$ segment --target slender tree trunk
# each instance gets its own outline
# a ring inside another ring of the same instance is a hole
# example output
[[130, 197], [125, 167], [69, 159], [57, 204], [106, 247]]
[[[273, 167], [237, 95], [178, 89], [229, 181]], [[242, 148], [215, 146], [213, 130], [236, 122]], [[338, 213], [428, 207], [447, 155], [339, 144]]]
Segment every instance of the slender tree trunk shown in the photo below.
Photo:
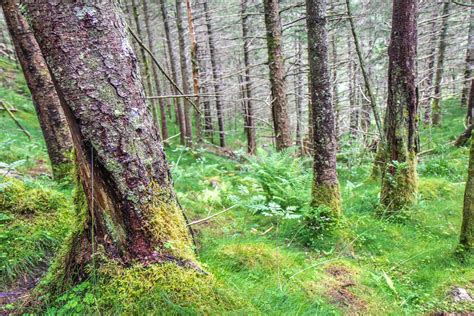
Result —
[[435, 71], [434, 70], [435, 66], [436, 54], [436, 20], [438, 16], [438, 10], [433, 10], [431, 25], [430, 30], [431, 28], [431, 33], [430, 42], [431, 48], [427, 64], [428, 72], [426, 80], [426, 99], [423, 106], [424, 110], [424, 124], [431, 124], [432, 118], [432, 106], [431, 101], [432, 103], [433, 89], [433, 80]]
[[356, 31], [351, 10], [350, 4], [350, 0], [346, 0], [346, 5], [347, 13], [349, 17], [349, 21], [352, 35], [360, 67], [364, 81], [366, 93], [370, 101], [371, 106], [378, 131], [382, 142], [384, 142], [383, 128], [381, 119], [379, 114], [375, 96], [373, 92], [372, 87], [370, 80], [369, 75], [366, 69], [364, 57], [361, 49], [359, 40], [358, 35]]
[[268, 61], [270, 72], [270, 78], [272, 101], [271, 106], [277, 150], [281, 150], [291, 146], [291, 141], [286, 93], [285, 74], [282, 50], [282, 32], [281, 21], [279, 13], [279, 0], [264, 0], [265, 21], [268, 52]]
[[214, 88], [216, 107], [218, 123], [219, 133], [219, 142], [221, 147], [225, 147], [225, 130], [224, 119], [223, 106], [220, 95], [221, 88], [220, 87], [220, 77], [218, 73], [218, 68], [216, 52], [215, 47], [215, 41], [211, 23], [211, 19], [208, 7], [208, 2], [205, 0], [203, 2], [204, 11], [205, 15], [207, 32], [212, 71], [212, 77], [214, 84]]
[[70, 131], [50, 74], [47, 66], [34, 35], [32, 33], [26, 20], [21, 14], [15, 0], [4, 0], [2, 4], [5, 19], [20, 63], [23, 70], [28, 87], [32, 95], [34, 105], [43, 134], [53, 170], [53, 175], [56, 179], [61, 180], [70, 176], [72, 165], [72, 152], [73, 146]]
[[127, 39], [125, 24], [120, 17], [116, 2], [112, 0], [97, 1], [92, 5], [87, 0], [68, 2], [25, 0], [29, 20], [49, 67], [72, 133], [77, 160], [79, 178], [82, 190], [78, 190], [76, 205], [85, 225], [73, 233], [69, 251], [64, 257], [62, 263], [65, 270], [61, 275], [56, 291], [87, 278], [90, 265], [96, 252], [120, 265], [128, 266], [137, 263], [148, 264], [170, 262], [178, 265], [196, 267], [191, 235], [185, 225], [185, 219], [176, 198], [168, 166], [159, 137], [147, 108], [138, 72], [136, 58]]
[[[182, 87], [184, 94], [189, 94], [188, 72], [189, 73], [186, 59], [186, 55], [184, 35], [183, 19], [182, 14], [182, 0], [175, 0], [176, 10], [176, 22], [178, 34], [179, 54], [180, 58]], [[191, 105], [188, 100], [184, 100], [184, 118], [186, 129], [186, 140], [187, 144], [192, 144], [192, 123], [190, 115]]]
[[[166, 0], [159, 0], [160, 7], [162, 16], [165, 33], [166, 41], [166, 45], [168, 49], [168, 55], [170, 63], [171, 73], [171, 77], [174, 82], [178, 84], [177, 69], [175, 54], [173, 47], [173, 42], [171, 36], [170, 24], [168, 15], [166, 7]], [[181, 98], [175, 98], [174, 100], [176, 111], [177, 121], [179, 126], [180, 132], [180, 142], [183, 146], [186, 142], [186, 127], [184, 115], [184, 111]], [[178, 95], [178, 90], [174, 87], [172, 87], [172, 90], [175, 95]]]
[[[465, 250], [473, 252], [474, 250], [474, 142], [471, 142], [471, 146], [469, 163], [468, 176], [466, 184], [464, 199], [463, 218], [461, 232], [460, 242], [464, 249]], [[474, 80], [471, 80], [471, 85], [470, 92], [469, 101], [471, 108], [474, 106]]]
[[[198, 48], [194, 26], [193, 16], [192, 11], [190, 0], [186, 0], [186, 6], [187, 12], [189, 33], [191, 45], [191, 59], [192, 67], [193, 87], [193, 91], [196, 96], [195, 102], [197, 107], [200, 109], [200, 99], [199, 95], [200, 91], [199, 76], [199, 64], [197, 52], [198, 52]], [[202, 132], [201, 113], [195, 110], [195, 120], [196, 134], [197, 142], [200, 143], [202, 142]]]
[[[470, 18], [469, 30], [468, 41], [468, 46], [466, 54], [466, 67], [464, 75], [464, 86], [462, 91], [461, 104], [463, 107], [468, 105], [469, 92], [469, 88], [471, 84], [472, 78], [474, 75], [474, 0], [470, 0], [473, 7], [471, 7]], [[472, 121], [472, 112], [467, 113], [468, 120], [470, 118]]]
[[294, 72], [295, 95], [296, 111], [297, 116], [296, 123], [296, 146], [301, 148], [302, 144], [302, 138], [303, 130], [302, 126], [303, 120], [303, 101], [304, 97], [303, 90], [303, 81], [302, 58], [302, 47], [301, 42], [298, 37], [295, 41], [296, 56]]
[[357, 107], [356, 94], [356, 89], [357, 89], [355, 80], [356, 76], [356, 66], [353, 60], [352, 55], [353, 54], [352, 43], [351, 41], [347, 41], [348, 47], [348, 64], [349, 76], [348, 80], [349, 100], [349, 111], [350, 109], [349, 117], [349, 132], [352, 140], [356, 140], [358, 132], [359, 110]]
[[249, 51], [251, 43], [249, 35], [248, 27], [248, 16], [246, 12], [247, 8], [247, 0], [241, 0], [241, 15], [242, 31], [244, 42], [243, 50], [244, 52], [244, 65], [245, 69], [244, 84], [244, 90], [245, 96], [244, 105], [244, 116], [245, 132], [247, 139], [247, 152], [250, 154], [254, 154], [256, 149], [256, 132], [254, 120], [253, 116], [254, 116], [252, 97], [252, 80], [250, 77], [250, 55]]
[[381, 203], [387, 208], [388, 213], [397, 212], [414, 202], [417, 184], [416, 167], [417, 108], [418, 105], [415, 80], [416, 76], [417, 34], [417, 0], [393, 0], [393, 7], [391, 41], [388, 52], [389, 58], [387, 115], [386, 124], [385, 168], [382, 177]]
[[432, 125], [440, 125], [442, 117], [441, 110], [441, 106], [440, 101], [442, 96], [441, 85], [443, 77], [444, 69], [445, 54], [447, 45], [446, 40], [447, 33], [448, 27], [449, 11], [450, 7], [450, 1], [445, 1], [443, 5], [442, 18], [441, 32], [439, 40], [438, 49], [438, 53], [434, 86], [434, 93], [432, 107], [433, 114], [432, 115]]
[[337, 65], [338, 61], [337, 46], [337, 42], [336, 44], [337, 38], [334, 32], [331, 37], [332, 65], [332, 86], [333, 104], [333, 108], [335, 112], [336, 136], [337, 140], [339, 138], [340, 130], [340, 113], [339, 96], [339, 92], [338, 88], [339, 84], [338, 79]]
[[309, 60], [311, 83], [311, 100], [314, 129], [313, 142], [313, 150], [314, 160], [313, 164], [314, 176], [312, 192], [312, 206], [314, 209], [325, 208], [323, 215], [330, 218], [337, 218], [341, 212], [341, 203], [338, 179], [336, 169], [336, 158], [337, 144], [335, 130], [334, 110], [332, 104], [328, 49], [327, 21], [326, 12], [326, 0], [306, 0]]
[[[145, 24], [148, 41], [148, 46], [153, 54], [156, 55], [156, 45], [153, 44], [153, 31], [150, 24], [150, 13], [148, 7], [147, 0], [142, 0], [143, 9], [145, 18]], [[169, 138], [167, 123], [166, 112], [166, 108], [165, 99], [158, 99], [160, 115], [161, 136], [164, 142]], [[155, 89], [158, 96], [162, 95], [163, 91], [161, 86], [157, 68], [153, 63], [151, 66], [152, 70], [153, 80], [155, 85]]]

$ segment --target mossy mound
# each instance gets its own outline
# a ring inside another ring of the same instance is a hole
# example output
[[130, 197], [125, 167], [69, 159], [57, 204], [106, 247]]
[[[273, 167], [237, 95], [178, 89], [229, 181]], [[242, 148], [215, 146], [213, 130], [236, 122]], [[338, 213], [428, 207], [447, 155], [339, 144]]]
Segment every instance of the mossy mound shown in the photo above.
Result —
[[180, 267], [172, 263], [154, 264], [147, 267], [141, 265], [125, 268], [113, 263], [103, 265], [93, 273], [91, 279], [78, 285], [67, 293], [55, 299], [52, 305], [47, 312], [63, 314], [76, 313], [97, 313], [109, 315], [123, 314], [127, 315], [152, 314], [165, 314], [169, 315], [180, 314], [220, 314], [230, 311], [244, 310], [243, 303], [238, 301], [233, 294], [224, 289], [212, 275], [200, 273], [192, 269]]
[[0, 290], [7, 287], [18, 278], [27, 279], [37, 275], [49, 260], [72, 228], [74, 215], [67, 197], [60, 192], [48, 188], [32, 187], [26, 183], [12, 178], [0, 178]]
[[293, 259], [273, 246], [263, 243], [243, 243], [239, 244], [231, 244], [225, 245], [218, 250], [220, 255], [227, 265], [231, 267], [235, 271], [251, 270], [258, 269], [269, 273], [278, 271], [279, 269], [292, 267], [296, 264]]
[[419, 186], [419, 192], [421, 196], [424, 200], [437, 200], [441, 196], [445, 198], [451, 198], [455, 192], [455, 189], [452, 184], [446, 180], [442, 178], [427, 178], [425, 179], [420, 179]]

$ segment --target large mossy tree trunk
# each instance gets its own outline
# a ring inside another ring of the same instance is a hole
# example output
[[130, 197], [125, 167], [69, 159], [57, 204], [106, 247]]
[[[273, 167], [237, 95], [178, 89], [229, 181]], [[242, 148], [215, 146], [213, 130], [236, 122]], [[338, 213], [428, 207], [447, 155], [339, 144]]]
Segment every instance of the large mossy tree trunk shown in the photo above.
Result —
[[316, 209], [324, 208], [324, 215], [331, 218], [337, 218], [341, 212], [341, 202], [339, 186], [336, 168], [336, 158], [337, 144], [335, 130], [335, 125], [334, 110], [332, 104], [328, 49], [328, 42], [326, 8], [326, 0], [306, 0], [308, 39], [310, 78], [310, 89], [312, 113], [313, 133], [313, 154], [314, 160], [313, 164], [314, 174], [312, 193], [312, 207]]
[[448, 28], [448, 24], [450, 8], [450, 1], [445, 1], [443, 5], [442, 17], [441, 32], [439, 39], [438, 48], [438, 52], [436, 69], [434, 85], [434, 92], [432, 106], [432, 124], [436, 126], [437, 125], [441, 125], [442, 116], [441, 109], [441, 105], [442, 89], [441, 85], [443, 77], [444, 71], [444, 66], [447, 44], [446, 40]]
[[72, 153], [73, 145], [71, 136], [64, 113], [61, 107], [59, 98], [57, 94], [47, 66], [42, 54], [39, 46], [25, 18], [21, 15], [20, 10], [15, 0], [6, 0], [1, 2], [6, 22], [20, 63], [29, 89], [32, 95], [34, 105], [43, 134], [48, 152], [51, 162], [54, 178], [60, 180], [64, 179], [70, 176], [72, 164]]
[[268, 60], [271, 90], [271, 106], [274, 129], [277, 150], [281, 150], [291, 146], [290, 126], [287, 106], [287, 102], [284, 65], [282, 49], [282, 29], [280, 15], [279, 0], [264, 0], [265, 23], [268, 54]]
[[[463, 217], [461, 232], [460, 242], [464, 249], [464, 250], [472, 252], [474, 251], [474, 142], [471, 142], [471, 146], [469, 163], [468, 176], [466, 185], [464, 198]], [[471, 84], [469, 101], [471, 105], [474, 103], [474, 80], [471, 80]]]
[[87, 277], [87, 272], [95, 253], [124, 266], [134, 263], [148, 264], [170, 262], [183, 266], [195, 266], [192, 239], [173, 189], [169, 170], [162, 144], [146, 106], [136, 58], [128, 41], [125, 25], [119, 15], [116, 2], [112, 0], [96, 2], [85, 1], [41, 1], [25, 0], [28, 17], [51, 73], [69, 124], [71, 128], [77, 160], [80, 189], [76, 203], [82, 222], [79, 229], [73, 234], [69, 250], [62, 263], [61, 283], [66, 284], [79, 282]]
[[396, 212], [411, 204], [415, 198], [417, 180], [416, 175], [416, 149], [418, 100], [417, 100], [415, 80], [417, 45], [417, 27], [416, 23], [417, 11], [417, 0], [393, 0], [393, 6], [391, 40], [388, 51], [389, 57], [387, 115], [385, 122], [386, 126], [386, 138], [384, 166], [382, 177], [381, 202], [386, 208], [388, 213]]

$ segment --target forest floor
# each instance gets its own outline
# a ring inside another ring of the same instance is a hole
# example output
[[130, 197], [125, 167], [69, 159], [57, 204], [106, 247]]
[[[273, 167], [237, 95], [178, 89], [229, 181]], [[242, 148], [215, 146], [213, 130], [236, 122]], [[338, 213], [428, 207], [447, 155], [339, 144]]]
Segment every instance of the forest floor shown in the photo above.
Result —
[[[276, 153], [260, 150], [256, 156], [235, 161], [220, 157], [198, 148], [191, 149], [172, 144], [166, 149], [178, 196], [191, 222], [225, 210], [222, 214], [202, 223], [194, 225], [199, 259], [204, 269], [214, 277], [221, 290], [230, 294], [237, 303], [221, 308], [231, 314], [309, 315], [371, 314], [376, 315], [418, 315], [447, 312], [474, 312], [474, 265], [472, 259], [461, 261], [455, 252], [459, 237], [463, 197], [468, 159], [468, 148], [454, 148], [452, 142], [463, 129], [464, 111], [457, 100], [452, 99], [443, 101], [444, 120], [442, 127], [430, 129], [422, 128], [421, 138], [422, 152], [418, 166], [419, 180], [419, 194], [415, 206], [396, 216], [388, 218], [380, 215], [378, 182], [369, 180], [373, 156], [365, 147], [342, 138], [337, 162], [343, 198], [344, 216], [337, 234], [317, 235], [307, 230], [300, 218], [309, 203], [311, 183], [311, 160], [306, 157], [297, 157], [294, 152]], [[66, 183], [57, 183], [52, 180], [46, 151], [31, 100], [22, 78], [9, 62], [0, 59], [0, 98], [15, 107], [14, 115], [33, 137], [30, 141], [4, 111], [0, 112], [0, 314], [18, 311], [19, 307], [64, 241], [74, 224], [71, 186]], [[120, 311], [135, 313], [153, 308], [144, 298], [119, 302], [122, 306], [108, 306], [106, 312], [97, 297], [101, 295], [92, 281], [85, 281], [44, 307], [47, 313], [114, 313]], [[169, 297], [166, 302], [171, 314], [213, 313], [198, 306], [180, 306], [180, 302]]]

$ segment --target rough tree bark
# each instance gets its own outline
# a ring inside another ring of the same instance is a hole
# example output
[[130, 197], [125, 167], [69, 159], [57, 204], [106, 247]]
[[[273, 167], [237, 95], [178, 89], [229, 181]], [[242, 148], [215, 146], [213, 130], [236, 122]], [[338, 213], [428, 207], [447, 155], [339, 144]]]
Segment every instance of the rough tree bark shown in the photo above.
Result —
[[314, 158], [313, 167], [314, 175], [312, 191], [312, 207], [316, 209], [322, 207], [326, 208], [324, 215], [330, 218], [337, 218], [341, 212], [341, 203], [338, 179], [336, 169], [336, 154], [337, 148], [335, 130], [334, 110], [332, 105], [331, 94], [330, 72], [329, 68], [327, 22], [326, 11], [326, 0], [306, 0], [307, 19], [309, 60], [311, 83], [311, 103], [314, 127], [313, 136], [313, 154]]
[[[470, 21], [468, 35], [468, 47], [466, 53], [466, 68], [464, 74], [464, 84], [462, 92], [461, 101], [461, 106], [465, 106], [468, 104], [469, 90], [471, 78], [474, 74], [474, 0], [471, 0]], [[472, 113], [468, 113], [468, 117], [472, 117]]]
[[146, 104], [137, 66], [137, 60], [128, 41], [125, 25], [119, 16], [116, 1], [105, 0], [92, 3], [86, 0], [69, 2], [25, 0], [29, 20], [49, 67], [72, 133], [76, 155], [80, 185], [75, 203], [84, 224], [73, 233], [69, 251], [63, 258], [63, 272], [57, 275], [62, 286], [82, 281], [87, 277], [93, 254], [97, 252], [109, 259], [126, 266], [135, 263], [149, 264], [165, 262], [196, 268], [192, 240], [173, 188], [170, 173], [161, 142]]
[[334, 32], [331, 37], [331, 55], [332, 61], [331, 59], [332, 65], [332, 88], [333, 104], [333, 108], [335, 112], [336, 134], [336, 139], [339, 139], [340, 129], [339, 123], [340, 119], [340, 111], [339, 96], [339, 92], [338, 85], [339, 87], [337, 67], [338, 62], [337, 45], [337, 38]]
[[[179, 56], [181, 73], [182, 89], [185, 95], [189, 94], [188, 72], [188, 68], [186, 58], [186, 52], [185, 45], [184, 32], [182, 12], [182, 0], [175, 0], [176, 12], [176, 23], [178, 35]], [[187, 145], [192, 143], [192, 123], [190, 115], [191, 105], [188, 100], [183, 100], [184, 106], [184, 120], [186, 128], [185, 130], [186, 141]]]
[[448, 28], [449, 13], [450, 5], [450, 1], [445, 1], [443, 5], [442, 16], [441, 34], [440, 35], [438, 47], [438, 52], [436, 70], [434, 85], [434, 92], [432, 106], [432, 124], [436, 126], [441, 124], [442, 117], [440, 99], [441, 101], [441, 83], [443, 78], [446, 47], [447, 47], [446, 39]]
[[397, 212], [414, 202], [417, 185], [416, 166], [417, 109], [418, 104], [415, 81], [417, 46], [417, 0], [393, 0], [393, 6], [391, 40], [388, 51], [389, 57], [387, 111], [386, 126], [385, 165], [382, 177], [381, 201], [389, 213]]
[[[461, 231], [460, 242], [464, 249], [468, 251], [474, 251], [474, 142], [472, 142], [471, 146], [469, 162], [468, 176], [466, 184], [464, 199], [463, 216], [462, 226]], [[469, 101], [471, 104], [474, 103], [474, 80], [471, 80], [471, 84]]]
[[2, 6], [6, 23], [27, 83], [29, 89], [32, 95], [34, 105], [43, 134], [48, 152], [51, 162], [54, 178], [60, 180], [64, 179], [70, 175], [72, 164], [72, 155], [73, 145], [71, 136], [67, 122], [47, 66], [37, 42], [26, 20], [21, 14], [15, 0], [3, 0]]
[[[174, 82], [178, 84], [177, 75], [177, 68], [175, 54], [173, 47], [173, 42], [171, 36], [170, 24], [166, 6], [166, 0], [159, 0], [159, 3], [165, 32], [166, 44], [168, 51], [168, 57], [170, 65], [171, 71], [171, 77]], [[180, 131], [180, 142], [183, 146], [186, 142], [186, 126], [184, 116], [184, 110], [182, 104], [182, 98], [176, 98], [174, 100], [178, 123]], [[177, 90], [174, 86], [172, 89], [175, 95], [179, 95]]]
[[210, 13], [208, 8], [208, 4], [207, 0], [203, 0], [203, 5], [205, 16], [205, 22], [207, 31], [208, 39], [209, 50], [211, 63], [212, 73], [212, 77], [214, 84], [215, 101], [216, 107], [218, 124], [219, 132], [219, 142], [221, 147], [225, 147], [225, 131], [224, 118], [223, 107], [220, 95], [221, 88], [220, 87], [220, 79], [219, 77], [217, 59], [215, 45], [215, 41], [211, 23], [211, 18]]
[[279, 13], [279, 0], [264, 0], [264, 7], [267, 45], [268, 51], [268, 63], [270, 71], [271, 97], [272, 97], [271, 106], [277, 150], [281, 150], [291, 146], [290, 126], [287, 105], [285, 77], [285, 73], [282, 49], [282, 30], [281, 21]]
[[[143, 11], [145, 18], [145, 25], [147, 36], [148, 42], [148, 46], [152, 53], [156, 56], [156, 45], [153, 45], [153, 33], [152, 28], [150, 24], [150, 12], [148, 8], [147, 0], [142, 0]], [[161, 136], [164, 142], [168, 139], [169, 135], [168, 131], [166, 113], [166, 107], [164, 99], [160, 98], [158, 101], [160, 114], [160, 118]], [[163, 91], [160, 83], [160, 79], [158, 75], [158, 70], [155, 64], [151, 64], [153, 79], [157, 96], [162, 95]]]
[[244, 65], [245, 69], [244, 82], [244, 88], [243, 88], [245, 96], [244, 105], [244, 122], [245, 126], [244, 128], [247, 139], [247, 152], [250, 154], [254, 154], [256, 149], [256, 132], [253, 115], [252, 88], [252, 80], [250, 76], [250, 55], [249, 51], [251, 42], [248, 29], [249, 28], [248, 21], [249, 16], [246, 12], [247, 8], [247, 0], [241, 0], [241, 15], [242, 31], [244, 42], [243, 48], [244, 56]]

